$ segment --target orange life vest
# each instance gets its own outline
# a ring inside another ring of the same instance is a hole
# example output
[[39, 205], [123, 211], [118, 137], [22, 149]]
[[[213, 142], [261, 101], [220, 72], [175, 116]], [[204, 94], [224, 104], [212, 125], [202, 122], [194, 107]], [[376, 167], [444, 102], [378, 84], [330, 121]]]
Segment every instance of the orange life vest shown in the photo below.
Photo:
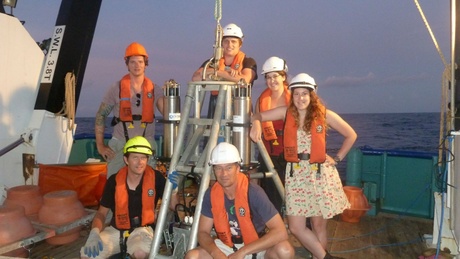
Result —
[[[128, 168], [129, 167], [125, 166], [117, 173], [116, 177], [115, 200], [115, 210], [114, 214], [116, 227], [119, 229], [124, 229], [126, 230], [131, 228], [130, 221], [128, 202], [128, 192], [126, 182], [128, 172]], [[155, 217], [154, 211], [155, 209], [155, 198], [156, 194], [155, 189], [155, 173], [153, 169], [149, 166], [147, 166], [143, 176], [142, 193], [142, 226], [145, 226], [154, 223]]]
[[[154, 85], [152, 81], [146, 77], [144, 77], [144, 81], [142, 85], [142, 116], [141, 123], [152, 123], [154, 120]], [[120, 84], [120, 104], [119, 117], [120, 121], [127, 122], [131, 122], [133, 121], [131, 105], [130, 76], [131, 75], [127, 74], [121, 79]]]
[[[243, 241], [246, 245], [258, 239], [258, 235], [252, 222], [248, 196], [249, 180], [243, 173], [238, 173], [237, 178], [237, 190], [235, 200], [235, 208], [236, 214], [243, 238]], [[217, 183], [213, 185], [211, 192], [211, 202], [214, 225], [218, 238], [229, 247], [233, 247], [233, 245], [228, 217], [225, 207], [224, 191], [220, 184]], [[239, 211], [244, 211], [243, 215]]]
[[[243, 61], [245, 57], [245, 53], [241, 51], [240, 50], [234, 58], [231, 65], [230, 66], [232, 69], [237, 70], [240, 74], [243, 68]], [[224, 56], [219, 61], [219, 71], [225, 71], [225, 66], [226, 68]], [[212, 91], [211, 94], [214, 95], [218, 95], [218, 91]]]
[[[270, 88], [266, 88], [262, 93], [259, 99], [259, 108], [260, 112], [262, 112], [268, 110], [272, 108], [271, 103], [271, 96], [272, 92]], [[277, 136], [272, 121], [266, 121], [262, 122], [262, 127], [264, 139], [268, 141], [277, 139]], [[285, 100], [285, 104], [288, 105], [291, 98], [291, 94], [288, 90], [286, 85], [284, 85]]]
[[[325, 116], [315, 116], [310, 129], [311, 136], [311, 140], [310, 163], [323, 163], [326, 159], [326, 133]], [[297, 131], [298, 127], [296, 125], [294, 116], [288, 110], [286, 114], [285, 124], [284, 131], [284, 156], [286, 161], [291, 162], [299, 162], [298, 154], [297, 137]]]

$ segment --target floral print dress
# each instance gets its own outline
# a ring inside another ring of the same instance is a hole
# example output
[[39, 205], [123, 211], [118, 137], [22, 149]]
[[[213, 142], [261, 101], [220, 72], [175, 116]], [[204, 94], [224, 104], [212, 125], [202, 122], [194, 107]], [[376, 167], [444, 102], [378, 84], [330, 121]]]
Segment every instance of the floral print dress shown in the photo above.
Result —
[[[303, 216], [307, 217], [318, 216], [322, 216], [326, 219], [332, 218], [335, 215], [342, 213], [344, 209], [350, 208], [350, 204], [343, 190], [343, 187], [336, 167], [326, 162], [322, 164], [320, 174], [315, 170], [316, 164], [310, 164], [308, 160], [302, 160], [298, 163], [288, 163], [286, 169], [285, 183], [286, 203], [286, 214], [293, 216]], [[311, 135], [300, 129], [297, 132], [297, 143], [299, 153], [310, 153], [311, 147]], [[291, 167], [293, 167], [292, 176], [290, 176], [291, 172]]]

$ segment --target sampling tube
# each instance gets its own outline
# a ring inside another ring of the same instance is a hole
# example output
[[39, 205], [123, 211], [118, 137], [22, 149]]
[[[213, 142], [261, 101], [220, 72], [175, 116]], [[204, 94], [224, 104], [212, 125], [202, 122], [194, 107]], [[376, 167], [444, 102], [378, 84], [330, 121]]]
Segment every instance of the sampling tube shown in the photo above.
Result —
[[163, 157], [171, 158], [173, 154], [174, 143], [177, 136], [178, 131], [178, 127], [180, 120], [180, 85], [172, 79], [166, 82], [163, 88], [164, 92], [164, 109], [165, 113], [164, 124], [164, 130], [163, 153]]
[[250, 85], [247, 85], [242, 79], [237, 85], [233, 93], [233, 123], [232, 138], [232, 142], [237, 148], [239, 150], [243, 165], [247, 165], [251, 163], [251, 146], [249, 133], [250, 129], [251, 107], [251, 92]]

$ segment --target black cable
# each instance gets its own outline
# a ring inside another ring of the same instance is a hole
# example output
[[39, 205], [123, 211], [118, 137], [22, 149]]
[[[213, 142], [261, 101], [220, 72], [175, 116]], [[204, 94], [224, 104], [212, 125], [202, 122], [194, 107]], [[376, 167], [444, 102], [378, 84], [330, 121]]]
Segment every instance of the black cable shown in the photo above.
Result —
[[189, 173], [185, 176], [185, 178], [182, 182], [181, 188], [182, 190], [182, 196], [183, 204], [181, 204], [183, 207], [184, 212], [186, 216], [192, 216], [193, 212], [194, 214], [194, 209], [192, 209], [192, 205], [191, 204], [196, 198], [194, 195], [189, 203], [188, 202], [189, 206], [187, 206], [187, 202], [186, 197], [187, 197], [185, 191], [185, 183], [187, 179], [193, 179], [198, 186], [198, 189], [201, 183], [201, 176], [193, 171]]

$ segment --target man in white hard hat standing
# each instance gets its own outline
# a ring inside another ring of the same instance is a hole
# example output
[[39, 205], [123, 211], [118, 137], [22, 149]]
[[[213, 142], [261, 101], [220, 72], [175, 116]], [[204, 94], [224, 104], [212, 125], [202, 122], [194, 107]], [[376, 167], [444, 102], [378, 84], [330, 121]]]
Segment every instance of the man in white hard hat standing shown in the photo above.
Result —
[[[234, 82], [239, 82], [242, 78], [247, 83], [252, 85], [257, 78], [257, 66], [256, 61], [252, 58], [247, 56], [241, 49], [244, 36], [242, 30], [236, 24], [230, 23], [223, 28], [222, 46], [223, 50], [223, 56], [219, 61], [219, 67], [217, 74], [220, 80]], [[211, 94], [208, 114], [208, 118], [212, 118], [214, 113], [214, 108], [216, 104], [218, 91], [213, 91]], [[204, 66], [208, 63], [207, 59], [194, 73], [192, 77], [192, 81], [203, 81], [203, 72]], [[214, 75], [214, 68], [208, 67], [206, 70], [205, 80], [211, 80], [210, 76]]]
[[[244, 36], [242, 30], [235, 24], [231, 23], [223, 28], [222, 46], [223, 48], [223, 56], [219, 62], [219, 71], [217, 71], [217, 76], [226, 81], [237, 82], [241, 79], [243, 79], [248, 83], [253, 83], [253, 81], [257, 79], [257, 66], [254, 59], [245, 55], [245, 53], [241, 51]], [[206, 60], [197, 71], [196, 70], [192, 77], [192, 81], [201, 81], [204, 66], [207, 62]], [[214, 68], [207, 68], [206, 73], [207, 73], [205, 79], [209, 79], [209, 76], [214, 74]]]
[[[209, 163], [212, 165], [217, 182], [206, 191], [203, 201], [198, 232], [198, 242], [200, 246], [188, 252], [185, 258], [189, 259], [200, 258], [226, 258], [230, 255], [236, 258], [294, 258], [294, 249], [288, 240], [288, 235], [283, 220], [262, 189], [257, 185], [249, 182], [247, 176], [240, 172], [240, 165], [241, 159], [238, 151], [234, 145], [222, 141], [213, 149]], [[215, 227], [217, 238], [211, 237], [211, 228]]]

